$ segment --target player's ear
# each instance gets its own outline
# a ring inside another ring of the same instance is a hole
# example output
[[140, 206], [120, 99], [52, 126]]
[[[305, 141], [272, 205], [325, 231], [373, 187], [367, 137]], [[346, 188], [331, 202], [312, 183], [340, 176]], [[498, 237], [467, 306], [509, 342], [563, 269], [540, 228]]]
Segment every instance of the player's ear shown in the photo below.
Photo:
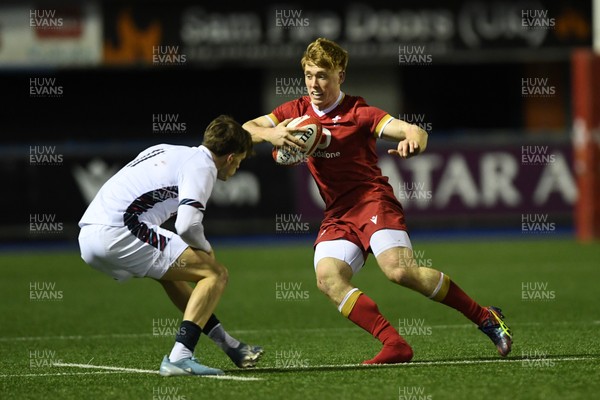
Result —
[[344, 82], [345, 78], [346, 74], [345, 76], [345, 70], [344, 72], [343, 70], [339, 72], [339, 83], [342, 84]]
[[228, 164], [231, 164], [234, 160], [234, 153], [230, 153], [232, 154], [228, 154], [226, 160]]

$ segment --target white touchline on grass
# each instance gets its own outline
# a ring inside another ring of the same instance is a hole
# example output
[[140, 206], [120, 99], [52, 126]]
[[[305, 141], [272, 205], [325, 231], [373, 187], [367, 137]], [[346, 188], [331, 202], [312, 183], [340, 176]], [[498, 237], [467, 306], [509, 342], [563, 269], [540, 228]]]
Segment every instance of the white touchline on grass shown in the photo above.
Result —
[[0, 342], [23, 341], [57, 340], [71, 340], [104, 339], [112, 339], [114, 338], [129, 339], [127, 338], [134, 339], [141, 337], [151, 337], [155, 336], [151, 334], [137, 333], [132, 333], [128, 334], [105, 334], [83, 335], [71, 335], [49, 336], [34, 336], [12, 337], [4, 337], [0, 338]]
[[111, 374], [121, 374], [128, 373], [128, 371], [89, 371], [87, 372], [73, 372], [51, 373], [27, 374], [8, 374], [0, 375], [0, 378], [8, 378], [29, 377], [38, 377], [59, 376], [63, 376], [86, 375]]
[[[131, 368], [117, 367], [86, 364], [68, 363], [54, 363], [53, 366], [56, 367], [70, 367], [90, 369], [97, 369], [113, 371], [123, 372], [142, 373], [156, 374], [160, 373], [156, 370], [150, 370]], [[206, 378], [210, 378], [228, 380], [251, 381], [255, 381], [262, 380], [262, 378], [250, 377], [243, 377], [231, 375], [205, 375], [200, 377]]]
[[[415, 361], [410, 363], [398, 364], [366, 365], [358, 364], [316, 365], [303, 367], [285, 368], [261, 367], [252, 369], [264, 372], [272, 371], [277, 372], [295, 370], [299, 371], [304, 370], [335, 369], [376, 368], [386, 369], [386, 368], [432, 366], [455, 365], [483, 364], [504, 363], [516, 363], [531, 360], [539, 360], [536, 358], [509, 358], [505, 359], [462, 360], [420, 361]], [[103, 371], [77, 372], [43, 373], [37, 374], [6, 374], [0, 375], [1, 378], [59, 376], [105, 374], [132, 373], [141, 373], [158, 374], [157, 370], [149, 370], [85, 364], [65, 363], [54, 363], [53, 366], [58, 367], [71, 367], [89, 369], [100, 369]], [[575, 361], [599, 361], [600, 357], [596, 356], [569, 356], [563, 357], [558, 356], [554, 357], [544, 357], [543, 360], [564, 362]], [[246, 381], [256, 381], [263, 380], [263, 378], [249, 377], [229, 375], [202, 376], [215, 379]]]
[[104, 370], [119, 371], [141, 373], [146, 373], [157, 374], [160, 372], [157, 370], [150, 370], [131, 368], [118, 367], [108, 366], [104, 366], [87, 364], [67, 363], [53, 363], [53, 366], [58, 367], [72, 367], [92, 369], [99, 369]]

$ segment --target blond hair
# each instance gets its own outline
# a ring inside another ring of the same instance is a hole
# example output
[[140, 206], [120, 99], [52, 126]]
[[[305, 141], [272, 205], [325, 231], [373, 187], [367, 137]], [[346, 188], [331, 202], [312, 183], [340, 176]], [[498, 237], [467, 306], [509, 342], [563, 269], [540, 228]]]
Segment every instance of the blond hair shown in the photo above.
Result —
[[348, 63], [348, 52], [336, 43], [325, 38], [319, 38], [308, 45], [301, 60], [301, 65], [304, 71], [306, 64], [311, 63], [321, 68], [332, 70], [341, 69], [341, 71], [345, 71]]

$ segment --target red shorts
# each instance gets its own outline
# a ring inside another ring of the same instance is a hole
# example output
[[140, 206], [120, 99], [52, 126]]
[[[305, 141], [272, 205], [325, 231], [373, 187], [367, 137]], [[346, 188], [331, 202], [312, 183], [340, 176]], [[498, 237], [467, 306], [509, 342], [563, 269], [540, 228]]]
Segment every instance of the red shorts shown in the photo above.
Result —
[[342, 239], [348, 240], [362, 249], [365, 254], [370, 251], [370, 237], [377, 231], [383, 229], [390, 229], [407, 231], [403, 210], [401, 205], [396, 201], [392, 201], [384, 199], [378, 199], [357, 204], [346, 211], [338, 215], [325, 215], [325, 219], [322, 221], [318, 235], [316, 240], [314, 246], [323, 241]]

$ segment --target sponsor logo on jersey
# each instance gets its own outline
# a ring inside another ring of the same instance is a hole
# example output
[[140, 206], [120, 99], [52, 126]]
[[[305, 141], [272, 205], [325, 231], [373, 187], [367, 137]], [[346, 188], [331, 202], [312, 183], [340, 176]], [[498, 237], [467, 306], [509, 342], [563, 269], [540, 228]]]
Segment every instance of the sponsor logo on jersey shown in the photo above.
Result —
[[324, 127], [322, 129], [322, 135], [321, 140], [318, 146], [317, 145], [317, 150], [313, 153], [312, 157], [319, 158], [328, 158], [326, 159], [336, 158], [341, 156], [341, 152], [337, 151], [338, 152], [331, 152], [323, 151], [331, 144], [331, 131]]
[[312, 157], [323, 158], [331, 159], [332, 158], [336, 158], [341, 156], [341, 154], [338, 150], [338, 152], [327, 152], [318, 150], [314, 153], [313, 153]]

